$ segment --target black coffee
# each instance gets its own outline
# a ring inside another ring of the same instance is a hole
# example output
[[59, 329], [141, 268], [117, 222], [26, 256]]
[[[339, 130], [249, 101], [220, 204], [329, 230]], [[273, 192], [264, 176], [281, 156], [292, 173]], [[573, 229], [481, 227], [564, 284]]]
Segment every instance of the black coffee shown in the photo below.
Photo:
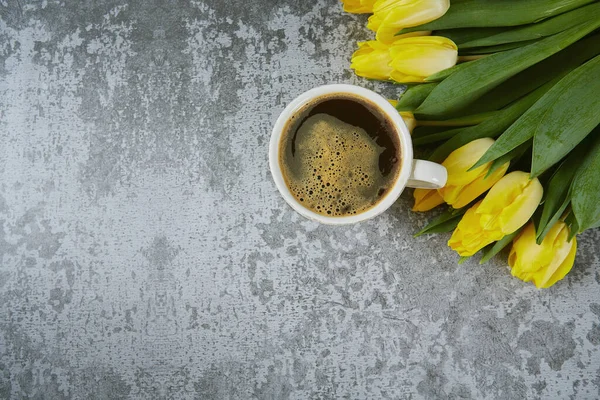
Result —
[[280, 164], [285, 182], [297, 200], [312, 211], [327, 216], [348, 216], [363, 212], [371, 208], [381, 200], [397, 179], [400, 169], [400, 146], [394, 125], [377, 106], [362, 98], [346, 94], [332, 94], [316, 99], [305, 106], [288, 121], [280, 142]]

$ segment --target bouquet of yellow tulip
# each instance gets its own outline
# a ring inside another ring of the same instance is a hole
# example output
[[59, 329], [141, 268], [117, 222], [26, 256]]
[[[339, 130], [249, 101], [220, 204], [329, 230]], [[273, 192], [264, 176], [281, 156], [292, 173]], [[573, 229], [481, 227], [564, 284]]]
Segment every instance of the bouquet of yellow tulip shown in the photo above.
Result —
[[541, 288], [549, 287], [564, 277], [573, 266], [577, 245], [576, 234], [600, 226], [600, 82], [600, 23], [600, 0], [488, 0], [383, 0], [342, 0], [346, 12], [371, 14], [366, 27], [376, 32], [375, 39], [361, 43], [352, 57], [352, 67], [358, 76], [410, 85], [398, 100], [391, 100], [411, 129], [414, 144], [432, 161], [441, 162], [448, 170], [448, 186], [438, 190], [414, 190], [414, 211], [427, 211], [446, 203], [446, 209], [417, 234], [452, 232], [448, 245], [464, 259], [482, 251], [481, 263], [485, 262], [512, 243], [508, 261], [512, 274]]

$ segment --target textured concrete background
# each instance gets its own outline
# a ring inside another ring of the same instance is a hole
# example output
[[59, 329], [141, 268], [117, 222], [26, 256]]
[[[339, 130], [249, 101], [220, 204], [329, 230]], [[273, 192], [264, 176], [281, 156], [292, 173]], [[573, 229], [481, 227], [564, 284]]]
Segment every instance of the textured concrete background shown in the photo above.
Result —
[[[354, 77], [347, 65], [355, 40], [367, 37], [363, 17], [344, 15], [335, 0], [97, 1], [0, 1], [0, 398], [75, 399], [157, 398], [252, 399], [475, 398], [479, 399], [596, 398], [600, 395], [600, 308], [599, 231], [583, 234], [574, 271], [554, 288], [542, 292], [511, 277], [503, 258], [480, 267], [474, 260], [457, 266], [457, 257], [445, 246], [446, 236], [411, 238], [428, 217], [411, 213], [409, 193], [382, 217], [351, 227], [326, 227], [302, 219], [287, 206], [276, 191], [267, 167], [267, 145], [272, 124], [286, 103], [302, 91], [324, 83], [349, 82], [373, 88], [373, 83]], [[392, 96], [399, 88], [382, 85], [374, 87]]]

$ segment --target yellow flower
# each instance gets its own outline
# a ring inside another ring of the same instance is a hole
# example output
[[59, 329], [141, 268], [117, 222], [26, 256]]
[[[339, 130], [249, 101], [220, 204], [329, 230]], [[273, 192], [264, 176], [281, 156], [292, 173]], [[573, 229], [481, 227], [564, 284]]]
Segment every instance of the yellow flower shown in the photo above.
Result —
[[376, 0], [340, 0], [344, 5], [344, 11], [351, 13], [359, 14], [364, 13], [373, 13], [373, 6]]
[[445, 202], [444, 201], [437, 191], [432, 189], [415, 189], [413, 194], [415, 201], [412, 211], [421, 212], [428, 211]]
[[375, 15], [371, 15], [368, 19], [367, 26], [367, 28], [376, 33], [378, 29], [381, 25], [382, 21], [380, 16]]
[[359, 49], [353, 54], [351, 67], [355, 70], [357, 75], [372, 79], [387, 80], [391, 79], [399, 83], [416, 82], [423, 82], [426, 77], [455, 65], [457, 60], [457, 47], [451, 40], [444, 37], [430, 36], [399, 38], [389, 45], [377, 41], [359, 42]]
[[438, 19], [446, 13], [450, 6], [450, 0], [377, 0], [373, 6], [373, 14], [369, 19], [367, 27], [377, 33], [377, 40], [385, 43], [389, 43], [395, 40], [395, 36], [401, 29], [416, 26]]
[[470, 171], [469, 170], [494, 143], [494, 140], [490, 138], [483, 138], [472, 141], [451, 153], [442, 164], [448, 170], [448, 179], [445, 187], [437, 190], [445, 202], [457, 209], [464, 207], [491, 188], [497, 182], [504, 176], [510, 163], [508, 161], [485, 178], [493, 162], [487, 163]]
[[505, 176], [496, 183], [485, 197], [467, 211], [459, 223], [448, 243], [450, 247], [462, 256], [471, 256], [489, 244], [498, 240], [506, 235], [514, 232], [522, 226], [530, 219], [540, 202], [543, 194], [542, 186], [537, 178], [531, 180], [528, 173], [516, 171]]
[[389, 51], [388, 46], [382, 44], [376, 41], [368, 41], [366, 42], [358, 42], [359, 49], [355, 51], [352, 57], [351, 66], [357, 75], [372, 79], [389, 80], [392, 72], [393, 68], [389, 66], [392, 60]]
[[563, 278], [571, 269], [574, 263], [577, 246], [576, 237], [568, 242], [569, 228], [564, 222], [558, 220], [549, 231], [540, 245], [537, 245], [534, 224], [530, 223], [513, 241], [513, 245], [508, 259], [512, 275], [526, 282], [533, 281], [537, 288], [547, 288]]
[[434, 36], [402, 38], [398, 39], [391, 44], [389, 50], [392, 60], [390, 65], [393, 69], [390, 76], [393, 80], [401, 83], [406, 82], [422, 82], [426, 77], [451, 67], [456, 64], [458, 54], [456, 45], [449, 38]]

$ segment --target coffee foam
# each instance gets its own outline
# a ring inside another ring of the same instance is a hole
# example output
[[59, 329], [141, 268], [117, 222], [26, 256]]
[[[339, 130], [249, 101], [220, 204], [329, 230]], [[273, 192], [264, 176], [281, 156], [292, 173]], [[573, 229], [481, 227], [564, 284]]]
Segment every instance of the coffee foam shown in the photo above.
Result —
[[383, 186], [384, 179], [379, 168], [379, 157], [383, 149], [368, 134], [364, 129], [346, 123], [328, 114], [316, 114], [306, 119], [297, 133], [294, 178], [290, 180], [289, 187], [296, 198], [306, 206], [323, 215], [340, 216], [356, 214], [372, 207], [388, 189]]

